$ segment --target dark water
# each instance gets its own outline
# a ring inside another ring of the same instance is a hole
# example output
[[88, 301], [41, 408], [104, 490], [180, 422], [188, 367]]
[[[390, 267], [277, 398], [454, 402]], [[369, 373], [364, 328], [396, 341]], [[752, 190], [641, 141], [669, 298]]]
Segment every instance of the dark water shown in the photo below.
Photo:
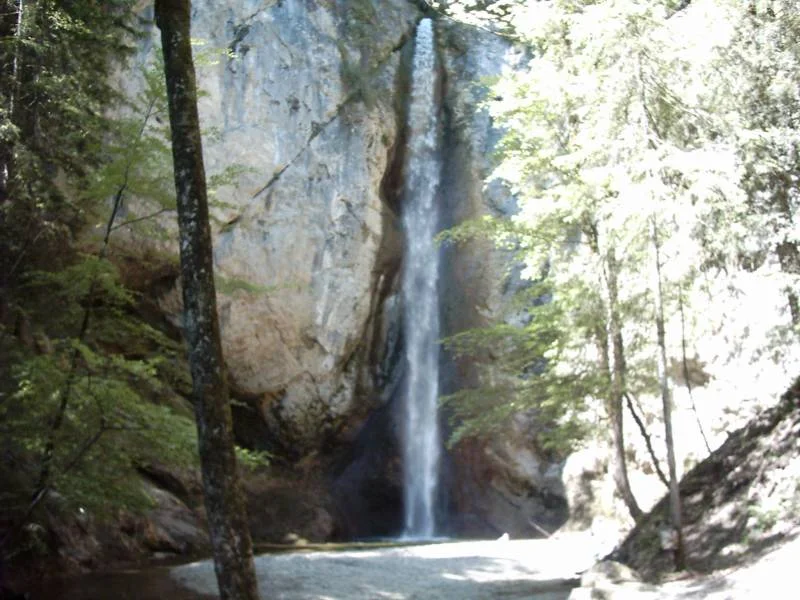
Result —
[[[198, 594], [181, 586], [169, 576], [170, 567], [180, 565], [180, 560], [172, 564], [108, 573], [92, 573], [82, 576], [61, 580], [54, 578], [38, 583], [29, 584], [23, 591], [28, 592], [32, 600], [218, 600], [218, 596]], [[297, 552], [327, 550], [327, 551], [380, 548], [413, 545], [412, 542], [387, 539], [337, 544], [314, 544], [307, 547], [294, 547], [281, 544], [264, 544], [256, 546], [257, 554], [282, 554], [288, 552]], [[0, 600], [4, 600], [1, 593]]]
[[29, 590], [31, 600], [217, 600], [217, 596], [202, 595], [180, 586], [170, 578], [167, 567], [115, 573], [94, 574], [62, 581], [52, 580], [40, 586], [33, 586]]
[[[82, 576], [60, 580], [56, 578], [46, 580], [38, 584], [30, 583], [23, 591], [28, 592], [31, 600], [220, 600], [217, 595], [203, 595], [181, 586], [169, 576], [170, 568], [180, 565], [181, 560], [174, 563], [108, 573], [92, 573]], [[335, 551], [370, 550], [420, 545], [420, 540], [374, 539], [357, 542], [313, 544], [292, 547], [281, 544], [261, 544], [256, 546], [257, 555]], [[427, 540], [421, 545], [427, 545], [452, 541], [446, 537]], [[560, 600], [567, 597], [568, 593], [552, 597]], [[550, 600], [551, 596], [543, 595], [542, 599]], [[0, 592], [0, 600], [4, 599]]]

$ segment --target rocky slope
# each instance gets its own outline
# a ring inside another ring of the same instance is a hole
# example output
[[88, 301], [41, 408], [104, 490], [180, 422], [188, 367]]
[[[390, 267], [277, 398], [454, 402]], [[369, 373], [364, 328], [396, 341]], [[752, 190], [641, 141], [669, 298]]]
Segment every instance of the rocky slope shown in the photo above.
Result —
[[800, 380], [797, 380], [776, 405], [760, 414], [744, 427], [731, 433], [726, 442], [689, 472], [681, 481], [687, 571], [675, 573], [671, 545], [664, 542], [670, 529], [668, 498], [663, 498], [606, 558], [583, 574], [580, 587], [572, 591], [569, 600], [631, 598], [668, 600], [674, 598], [708, 598], [731, 599], [760, 597], [768, 589], [786, 593], [799, 544], [800, 472]]
[[[762, 550], [783, 539], [788, 531], [797, 527], [800, 502], [800, 379], [784, 395], [778, 405], [765, 411], [743, 428], [731, 433], [726, 442], [689, 472], [681, 481], [687, 564], [691, 570], [700, 572], [723, 568], [737, 563], [745, 554]], [[669, 530], [668, 500], [664, 498], [630, 533], [610, 557], [634, 567], [645, 579], [656, 579], [672, 570], [672, 553], [662, 548], [660, 532]]]

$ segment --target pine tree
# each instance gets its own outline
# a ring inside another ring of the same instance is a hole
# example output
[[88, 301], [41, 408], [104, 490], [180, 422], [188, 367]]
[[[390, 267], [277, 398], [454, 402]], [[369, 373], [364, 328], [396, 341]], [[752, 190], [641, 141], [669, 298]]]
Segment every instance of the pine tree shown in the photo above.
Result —
[[[611, 425], [618, 490], [634, 518], [639, 512], [626, 480], [621, 407], [640, 396], [663, 397], [665, 427], [670, 422], [670, 358], [683, 366], [683, 378], [690, 387], [686, 356], [703, 332], [716, 333], [701, 311], [723, 294], [732, 307], [737, 303], [737, 279], [742, 272], [756, 272], [767, 282], [780, 278], [786, 298], [789, 326], [769, 333], [768, 341], [751, 352], [790, 355], [797, 343], [784, 333], [796, 331], [798, 287], [797, 186], [797, 122], [800, 98], [794, 75], [800, 67], [800, 21], [792, 1], [776, 0], [749, 3], [715, 0], [699, 6], [666, 0], [640, 2], [557, 0], [546, 3], [522, 3], [512, 7], [514, 35], [531, 46], [529, 69], [499, 77], [487, 106], [504, 133], [494, 177], [504, 180], [516, 195], [521, 210], [509, 223], [498, 219], [463, 224], [450, 234], [454, 239], [473, 234], [486, 235], [515, 250], [528, 268], [523, 274], [547, 288], [548, 310], [562, 316], [555, 322], [554, 347], [571, 350], [541, 353], [539, 372], [591, 373], [584, 381], [596, 381], [586, 403], [601, 401]], [[496, 353], [495, 364], [515, 367], [533, 360], [523, 339], [504, 347], [485, 334], [470, 333], [470, 339], [487, 342], [479, 351]], [[516, 404], [516, 409], [528, 409], [559, 396], [548, 390]], [[491, 413], [456, 409], [462, 417], [483, 428]], [[456, 395], [469, 405], [482, 393], [477, 388]], [[658, 293], [648, 277], [655, 259], [658, 265]], [[533, 379], [528, 372], [516, 371], [517, 380]], [[652, 223], [657, 223], [657, 243], [653, 244]], [[666, 336], [671, 323], [681, 334]], [[678, 470], [670, 464], [673, 489]], [[485, 380], [483, 386], [494, 388], [496, 380]], [[513, 409], [493, 411], [506, 417]], [[542, 307], [531, 309], [531, 322]], [[674, 455], [670, 439], [665, 453]], [[515, 336], [533, 333], [523, 328]]]
[[108, 128], [107, 108], [121, 97], [107, 77], [110, 67], [129, 53], [131, 38], [129, 32], [132, 0], [106, 1], [100, 9], [94, 1], [57, 2], [53, 0], [6, 0], [3, 5], [0, 32], [4, 40], [0, 47], [0, 158], [0, 265], [2, 293], [8, 298], [16, 277], [30, 265], [35, 267], [42, 258], [57, 255], [57, 249], [64, 246], [84, 224], [82, 209], [70, 200], [64, 181], [73, 189], [80, 189], [92, 169], [102, 161], [102, 140]]

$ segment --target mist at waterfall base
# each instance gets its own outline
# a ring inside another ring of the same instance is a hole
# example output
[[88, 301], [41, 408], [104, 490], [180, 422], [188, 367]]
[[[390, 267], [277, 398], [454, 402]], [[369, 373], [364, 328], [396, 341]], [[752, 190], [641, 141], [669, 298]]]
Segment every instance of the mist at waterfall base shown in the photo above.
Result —
[[435, 514], [441, 444], [438, 423], [437, 404], [439, 389], [439, 297], [437, 287], [439, 272], [439, 257], [435, 237], [439, 220], [436, 199], [440, 173], [440, 162], [438, 150], [438, 108], [435, 95], [436, 73], [436, 57], [433, 25], [431, 19], [424, 19], [419, 24], [416, 35], [408, 116], [408, 140], [405, 170], [405, 194], [403, 208], [403, 224], [406, 250], [402, 278], [402, 292], [404, 307], [404, 320], [406, 383], [403, 416], [402, 454], [404, 482], [404, 539], [433, 539], [436, 531]]

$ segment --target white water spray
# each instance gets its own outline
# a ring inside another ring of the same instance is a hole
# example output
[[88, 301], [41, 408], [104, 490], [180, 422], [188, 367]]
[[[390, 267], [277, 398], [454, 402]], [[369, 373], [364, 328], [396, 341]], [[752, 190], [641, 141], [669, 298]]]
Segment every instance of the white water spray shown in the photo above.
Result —
[[435, 532], [434, 503], [438, 479], [440, 444], [437, 418], [439, 313], [437, 283], [439, 266], [438, 251], [434, 238], [437, 230], [438, 212], [434, 202], [439, 182], [440, 163], [437, 150], [438, 134], [437, 107], [435, 98], [436, 60], [432, 21], [424, 18], [417, 29], [408, 122], [408, 136], [403, 224], [405, 232], [406, 248], [402, 285], [405, 310], [404, 324], [407, 383], [405, 403], [405, 427], [403, 448], [405, 524], [405, 536], [413, 538], [432, 538]]

